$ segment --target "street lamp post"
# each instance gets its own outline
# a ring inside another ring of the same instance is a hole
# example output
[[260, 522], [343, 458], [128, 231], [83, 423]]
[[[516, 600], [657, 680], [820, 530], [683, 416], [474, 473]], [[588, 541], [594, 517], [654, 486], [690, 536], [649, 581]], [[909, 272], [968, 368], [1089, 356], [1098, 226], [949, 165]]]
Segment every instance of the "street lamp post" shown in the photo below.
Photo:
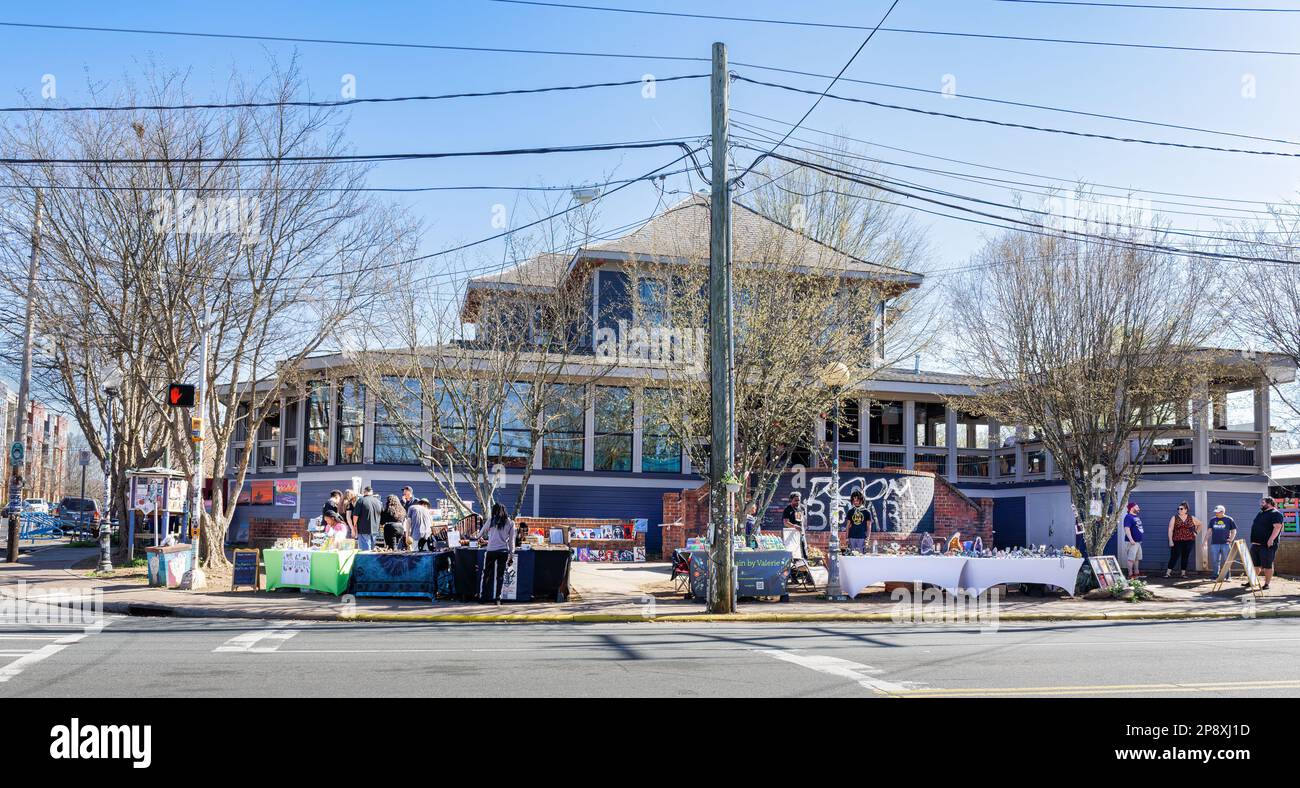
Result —
[[852, 382], [850, 370], [842, 362], [832, 362], [823, 373], [823, 381], [831, 390], [834, 400], [832, 416], [831, 513], [829, 520], [830, 530], [828, 546], [828, 579], [824, 598], [829, 601], [846, 601], [847, 597], [843, 594], [840, 581], [839, 555], [840, 551], [839, 529], [842, 512], [840, 491], [839, 458], [839, 429], [841, 400], [841, 391]]
[[114, 404], [119, 392], [116, 386], [106, 386], [104, 392], [108, 399], [108, 410], [105, 449], [105, 463], [106, 467], [105, 492], [106, 497], [105, 518], [101, 523], [99, 533], [100, 559], [98, 572], [111, 572], [113, 568], [111, 558], [111, 535], [113, 520], [113, 469], [113, 440]]

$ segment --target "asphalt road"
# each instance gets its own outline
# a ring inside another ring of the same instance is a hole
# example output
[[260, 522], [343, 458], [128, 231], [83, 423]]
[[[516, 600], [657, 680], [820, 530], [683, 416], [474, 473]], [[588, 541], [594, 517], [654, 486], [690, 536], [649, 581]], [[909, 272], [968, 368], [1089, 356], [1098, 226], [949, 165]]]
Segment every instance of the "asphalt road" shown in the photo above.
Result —
[[0, 697], [171, 696], [419, 696], [802, 696], [806, 697], [1149, 696], [1300, 697], [1300, 620], [1005, 625], [992, 632], [961, 626], [636, 624], [632, 625], [500, 625], [259, 622], [250, 620], [111, 617], [98, 633], [59, 625], [0, 624]]

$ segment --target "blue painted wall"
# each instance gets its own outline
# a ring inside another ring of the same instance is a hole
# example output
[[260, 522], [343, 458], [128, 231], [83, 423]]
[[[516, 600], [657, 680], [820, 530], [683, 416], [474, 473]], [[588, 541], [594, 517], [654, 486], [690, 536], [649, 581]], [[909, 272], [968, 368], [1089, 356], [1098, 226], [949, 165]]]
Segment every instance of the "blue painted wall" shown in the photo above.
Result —
[[992, 499], [994, 504], [993, 513], [994, 543], [996, 547], [1005, 548], [1027, 545], [1026, 512], [1025, 497], [1000, 497]]
[[662, 529], [657, 527], [662, 522], [663, 496], [665, 492], [680, 491], [683, 487], [679, 484], [662, 488], [582, 486], [578, 485], [542, 485], [538, 513], [543, 517], [563, 517], [645, 519], [649, 522], [646, 538], [647, 553], [658, 553], [662, 552]]

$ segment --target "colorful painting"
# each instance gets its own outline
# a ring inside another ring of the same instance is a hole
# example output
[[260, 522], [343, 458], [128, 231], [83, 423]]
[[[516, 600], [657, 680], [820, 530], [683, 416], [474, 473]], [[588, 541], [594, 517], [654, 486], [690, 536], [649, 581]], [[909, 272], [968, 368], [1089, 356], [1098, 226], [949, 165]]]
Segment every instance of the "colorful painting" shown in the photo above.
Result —
[[296, 508], [298, 504], [298, 495], [299, 491], [298, 480], [294, 479], [274, 480], [274, 505], [279, 506], [292, 507]]
[[254, 505], [274, 505], [275, 499], [275, 489], [274, 482], [270, 480], [261, 480], [251, 482], [251, 503]]
[[246, 482], [241, 488], [236, 501], [237, 505], [247, 505], [251, 503], [252, 497], [251, 488]]

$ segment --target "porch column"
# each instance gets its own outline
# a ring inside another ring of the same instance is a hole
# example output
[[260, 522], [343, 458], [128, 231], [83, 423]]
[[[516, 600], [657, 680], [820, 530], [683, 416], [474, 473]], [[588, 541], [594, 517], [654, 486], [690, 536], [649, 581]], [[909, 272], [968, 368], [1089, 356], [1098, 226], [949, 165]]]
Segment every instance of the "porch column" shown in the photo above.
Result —
[[905, 400], [903, 404], [902, 427], [904, 441], [905, 469], [915, 469], [915, 400]]
[[957, 477], [957, 410], [951, 407], [945, 407], [945, 440], [947, 456], [945, 477], [951, 482], [955, 482]]
[[1001, 446], [1000, 429], [1000, 425], [998, 421], [990, 419], [989, 426], [989, 444], [988, 448], [989, 454], [989, 479], [993, 482], [997, 481], [999, 477], [999, 468], [1000, 462], [998, 452]]
[[1199, 378], [1194, 389], [1190, 415], [1193, 434], [1193, 473], [1200, 474], [1208, 473], [1210, 461], [1209, 439], [1211, 402], [1208, 389], [1208, 381], [1204, 378]]
[[584, 403], [584, 449], [583, 470], [589, 472], [594, 469], [594, 443], [595, 429], [594, 392], [590, 386], [585, 386], [583, 391]]
[[871, 469], [870, 440], [869, 430], [870, 426], [870, 397], [859, 397], [859, 433], [861, 445], [861, 468]]
[[1271, 390], [1267, 379], [1256, 383], [1254, 390], [1254, 428], [1259, 436], [1256, 453], [1257, 465], [1262, 473], [1271, 475], [1272, 467], [1271, 462], [1270, 405], [1270, 394]]
[[642, 461], [643, 440], [642, 419], [644, 389], [637, 388], [632, 390], [634, 401], [632, 444], [632, 473], [641, 473], [643, 468]]
[[336, 465], [336, 450], [339, 413], [338, 405], [339, 385], [337, 381], [331, 380], [328, 384], [328, 400], [326, 408], [328, 428], [328, 437], [327, 446], [328, 458], [327, 465], [332, 466]]

